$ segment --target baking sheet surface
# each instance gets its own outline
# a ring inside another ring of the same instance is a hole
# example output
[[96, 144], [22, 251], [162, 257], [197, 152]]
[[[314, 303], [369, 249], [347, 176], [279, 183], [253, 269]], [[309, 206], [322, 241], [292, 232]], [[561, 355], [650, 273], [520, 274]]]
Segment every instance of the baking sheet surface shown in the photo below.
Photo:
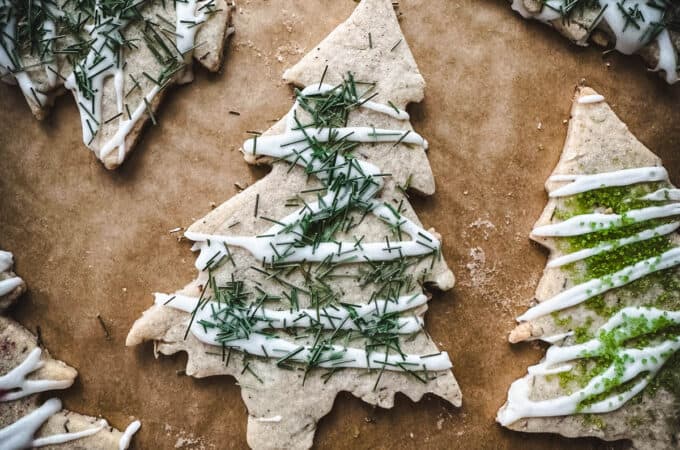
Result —
[[[266, 174], [266, 169], [248, 167], [238, 150], [248, 130], [265, 130], [290, 107], [293, 91], [279, 80], [282, 73], [352, 12], [355, 1], [240, 0], [233, 19], [237, 31], [228, 46], [224, 71], [212, 76], [198, 69], [195, 83], [174, 89], [158, 115], [159, 124], [144, 132], [141, 143], [119, 171], [108, 173], [82, 145], [76, 108], [71, 98], [61, 97], [49, 118], [41, 124], [33, 119], [18, 89], [0, 85], [0, 247], [14, 252], [17, 270], [30, 287], [13, 315], [32, 330], [41, 329], [43, 341], [52, 354], [80, 370], [76, 385], [61, 395], [67, 408], [90, 414], [100, 413], [121, 429], [134, 417], [143, 421], [136, 449], [184, 449], [245, 448], [246, 412], [233, 379], [226, 377], [196, 380], [182, 375], [185, 356], [153, 358], [151, 345], [128, 350], [123, 343], [132, 323], [152, 302], [152, 291], [173, 291], [192, 279], [194, 258], [187, 242], [179, 242], [170, 229], [185, 227], [237, 192], [235, 183], [245, 186]], [[409, 0], [400, 2], [401, 25], [428, 85], [424, 102], [410, 107], [414, 128], [431, 142], [429, 154], [438, 186], [435, 197], [411, 200], [425, 226], [434, 226], [444, 237], [444, 254], [459, 280], [453, 291], [434, 296], [426, 321], [432, 337], [453, 357], [455, 374], [463, 391], [463, 407], [458, 410], [433, 397], [416, 404], [401, 396], [393, 410], [378, 410], [346, 394], [340, 395], [331, 414], [320, 423], [315, 442], [319, 448], [416, 448], [581, 449], [613, 447], [594, 440], [569, 440], [547, 435], [524, 435], [503, 430], [493, 422], [497, 408], [503, 403], [509, 384], [543, 353], [536, 343], [511, 347], [505, 342], [515, 317], [529, 303], [547, 256], [526, 237], [547, 200], [542, 185], [557, 161], [564, 141], [573, 88], [583, 79], [602, 94], [640, 140], [663, 158], [676, 184], [680, 183], [680, 87], [669, 87], [638, 60], [574, 46], [543, 25], [522, 21], [504, 0]], [[100, 315], [112, 335], [108, 341], [96, 315]]]

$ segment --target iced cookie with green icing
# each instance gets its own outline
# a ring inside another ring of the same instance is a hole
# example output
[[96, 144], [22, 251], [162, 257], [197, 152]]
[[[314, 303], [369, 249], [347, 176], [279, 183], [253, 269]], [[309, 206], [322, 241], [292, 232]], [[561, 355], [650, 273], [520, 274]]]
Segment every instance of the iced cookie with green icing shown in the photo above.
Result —
[[190, 226], [184, 236], [195, 242], [197, 279], [174, 294], [156, 293], [155, 304], [136, 321], [127, 337], [128, 346], [153, 340], [157, 354], [188, 353], [187, 374], [196, 377], [231, 375], [237, 379], [248, 410], [247, 441], [252, 448], [311, 448], [318, 420], [330, 412], [338, 392], [347, 391], [371, 404], [391, 408], [397, 391], [416, 401], [429, 392], [460, 406], [462, 396], [451, 370], [452, 360], [427, 334], [424, 318], [430, 296], [423, 287], [451, 288], [455, 280], [441, 254], [441, 236], [420, 223], [409, 201], [408, 193], [434, 194], [434, 179], [426, 156], [427, 140], [411, 127], [405, 105], [422, 99], [425, 84], [397, 22], [390, 0], [363, 0], [350, 17], [283, 76], [296, 87], [294, 104], [286, 116], [265, 133], [249, 138], [241, 148], [248, 162], [272, 165], [271, 173]]
[[77, 371], [60, 361], [53, 359], [47, 350], [43, 348], [34, 335], [18, 323], [7, 317], [0, 315], [0, 448], [4, 450], [16, 450], [34, 448], [42, 448], [70, 450], [124, 450], [129, 448], [132, 437], [141, 425], [136, 420], [123, 432], [111, 427], [105, 419], [86, 416], [63, 409], [60, 399], [51, 396], [50, 392], [70, 388], [77, 375]]
[[680, 47], [680, 3], [670, 0], [512, 0], [512, 9], [526, 18], [535, 19], [552, 26], [576, 44], [586, 46], [590, 40], [603, 47], [612, 47], [624, 54], [640, 54], [652, 70], [662, 72], [668, 84], [678, 82], [678, 51]]
[[636, 139], [608, 106], [603, 97], [589, 88], [579, 88], [576, 94], [566, 141], [560, 161], [546, 184], [549, 200], [530, 237], [550, 249], [550, 257], [530, 308], [517, 318], [519, 324], [509, 336], [512, 343], [538, 339], [549, 344], [545, 357], [509, 388], [507, 401], [496, 415], [498, 423], [515, 430], [529, 432], [555, 432], [569, 437], [594, 436], [607, 440], [629, 439], [637, 449], [668, 449], [680, 436], [680, 352], [680, 215], [680, 191], [671, 184], [668, 173], [657, 156]]
[[138, 140], [143, 126], [149, 121], [156, 123], [155, 113], [169, 85], [191, 82], [193, 60], [211, 71], [218, 71], [222, 63], [225, 38], [229, 34], [230, 7], [226, 0], [191, 0], [168, 2], [157, 0], [88, 0], [78, 1], [54, 0], [0, 0], [0, 80], [18, 85], [34, 115], [39, 119], [44, 118], [57, 95], [71, 90], [80, 114], [83, 142], [107, 168], [114, 169], [122, 163]]

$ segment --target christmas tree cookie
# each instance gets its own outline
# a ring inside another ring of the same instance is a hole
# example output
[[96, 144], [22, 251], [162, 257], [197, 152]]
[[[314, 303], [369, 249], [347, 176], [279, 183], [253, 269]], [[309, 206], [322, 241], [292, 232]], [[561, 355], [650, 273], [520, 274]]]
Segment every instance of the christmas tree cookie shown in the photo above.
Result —
[[441, 254], [441, 236], [420, 224], [405, 192], [434, 193], [434, 181], [426, 155], [427, 141], [411, 128], [405, 105], [423, 98], [424, 83], [400, 28], [389, 0], [363, 0], [350, 17], [283, 76], [296, 87], [295, 102], [289, 113], [269, 130], [244, 142], [243, 152], [247, 162], [273, 165], [269, 174], [192, 225], [184, 235], [196, 243], [198, 278], [175, 294], [156, 293], [155, 302], [132, 327], [127, 340], [128, 346], [154, 340], [156, 353], [188, 353], [187, 374], [198, 377], [229, 374], [238, 380], [248, 411], [248, 444], [254, 448], [310, 448], [318, 421], [331, 410], [336, 394], [345, 390], [371, 404], [390, 408], [398, 391], [415, 401], [430, 392], [460, 406], [461, 394], [452, 373], [449, 355], [436, 346], [425, 330], [424, 314], [430, 297], [423, 287], [451, 288], [455, 281]]
[[678, 50], [680, 46], [680, 3], [669, 0], [512, 0], [512, 8], [525, 18], [539, 20], [553, 27], [576, 44], [586, 46], [590, 40], [603, 47], [612, 47], [623, 54], [640, 54], [652, 70], [662, 72], [668, 84], [678, 82]]
[[680, 393], [680, 360], [677, 351], [680, 347], [680, 191], [673, 186], [660, 160], [635, 138], [609, 107], [602, 96], [587, 87], [577, 91], [565, 146], [560, 161], [546, 185], [550, 200], [530, 236], [550, 250], [550, 258], [537, 290], [533, 305], [518, 318], [519, 326], [509, 335], [512, 343], [539, 339], [550, 344], [544, 358], [510, 387], [507, 402], [498, 413], [497, 420], [503, 425], [519, 431], [560, 433], [565, 436], [594, 436], [607, 440], [630, 439], [636, 448], [668, 448], [677, 442], [680, 429], [677, 404]]

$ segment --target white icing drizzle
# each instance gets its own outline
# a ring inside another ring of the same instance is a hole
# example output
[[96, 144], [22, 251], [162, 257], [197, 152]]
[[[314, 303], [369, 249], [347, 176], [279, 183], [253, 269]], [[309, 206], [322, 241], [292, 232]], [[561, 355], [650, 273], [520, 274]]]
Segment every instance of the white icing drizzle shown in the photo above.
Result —
[[184, 2], [175, 2], [176, 18], [176, 46], [183, 58], [186, 66], [182, 76], [178, 77], [178, 83], [185, 83], [190, 82], [194, 79], [191, 67], [196, 34], [201, 24], [207, 20], [208, 16], [205, 11], [205, 5], [209, 4], [213, 0], [187, 0]]
[[119, 125], [118, 129], [112, 137], [101, 146], [98, 157], [102, 159], [106, 158], [114, 149], [118, 148], [118, 163], [122, 162], [126, 153], [126, 138], [137, 122], [147, 110], [146, 103], [150, 104], [161, 89], [157, 84], [145, 96], [146, 102], [142, 101], [135, 109], [128, 119], [121, 119]]
[[591, 298], [615, 288], [623, 286], [652, 273], [680, 265], [680, 247], [675, 247], [657, 256], [633, 264], [603, 278], [597, 278], [575, 286], [562, 292], [551, 298], [539, 303], [517, 318], [518, 321], [525, 321], [534, 319], [556, 311], [562, 310], [581, 303]]
[[643, 200], [656, 201], [680, 201], [680, 189], [673, 189], [663, 188], [642, 197]]
[[[649, 345], [640, 349], [622, 347], [624, 341], [655, 330], [653, 325], [646, 330], [640, 330], [639, 325], [628, 320], [643, 318], [650, 324], [662, 318], [668, 323], [680, 324], [680, 313], [645, 307], [629, 307], [621, 310], [613, 316], [595, 334], [614, 332], [613, 337], [619, 346], [616, 351], [617, 360], [627, 361], [622, 369], [614, 364], [590, 380], [586, 386], [570, 394], [546, 400], [534, 401], [530, 399], [534, 377], [549, 375], [571, 370], [572, 366], [569, 362], [581, 358], [597, 357], [607, 350], [601, 340], [596, 338], [581, 344], [563, 347], [551, 346], [542, 362], [529, 368], [527, 375], [512, 384], [508, 394], [508, 400], [497, 416], [497, 421], [504, 425], [509, 425], [522, 418], [562, 416], [577, 413], [603, 413], [616, 410], [645, 388], [649, 382], [672, 354], [680, 348], [680, 339], [675, 337], [658, 344]], [[630, 388], [621, 393], [615, 393], [595, 403], [582, 405], [582, 401], [607, 391], [612, 379], [619, 386], [639, 378]]]
[[[0, 39], [3, 45], [0, 45], [0, 75], [4, 79], [8, 74], [12, 74], [23, 94], [31, 102], [35, 102], [39, 108], [43, 106], [47, 103], [47, 97], [36, 89], [26, 71], [16, 66], [8, 54], [16, 52], [14, 42], [16, 41], [17, 33], [16, 19], [11, 16], [1, 31]], [[10, 0], [3, 0], [0, 4], [1, 7], [9, 4]]]
[[139, 420], [135, 420], [128, 426], [122, 435], [119, 441], [119, 450], [127, 450], [135, 433], [141, 428], [141, 423]]
[[23, 284], [23, 280], [19, 277], [12, 277], [0, 281], [0, 297], [8, 294], [18, 287]]
[[98, 433], [100, 431], [109, 426], [106, 420], [100, 419], [94, 427], [77, 432], [56, 434], [54, 435], [38, 438], [32, 442], [32, 447], [42, 447], [44, 446], [61, 444], [91, 436]]
[[[322, 350], [320, 358], [322, 361], [317, 363], [315, 367], [334, 368], [381, 369], [395, 371], [446, 370], [452, 367], [448, 354], [444, 352], [424, 356], [408, 354], [400, 355], [396, 354], [390, 355], [379, 352], [368, 353], [363, 349], [333, 345], [328, 345]], [[225, 344], [225, 348], [230, 348], [256, 356], [267, 358], [286, 358], [286, 361], [304, 363], [309, 360], [312, 355], [313, 346], [299, 345], [284, 339], [253, 332], [248, 339], [234, 339]], [[214, 328], [208, 329], [192, 325], [192, 334], [203, 343], [215, 346], [222, 346], [218, 336], [220, 331]]]
[[[423, 356], [408, 354], [401, 355], [397, 354], [390, 355], [378, 352], [367, 352], [363, 349], [334, 345], [325, 347], [317, 367], [334, 368], [357, 368], [382, 369], [396, 371], [431, 370], [437, 371], [450, 369], [452, 365], [447, 353], [443, 352]], [[313, 348], [311, 346], [299, 345], [282, 338], [274, 337], [253, 331], [247, 339], [236, 339], [230, 340], [224, 344], [226, 348], [232, 348], [255, 356], [280, 359], [286, 357], [287, 361], [304, 363], [311, 357]], [[208, 308], [201, 308], [196, 311], [196, 317], [191, 326], [192, 333], [198, 340], [209, 345], [222, 346], [219, 336], [222, 331], [217, 328], [207, 328], [199, 323], [201, 318], [210, 319], [214, 309]], [[173, 296], [161, 297], [168, 306], [188, 312], [193, 312], [198, 304], [198, 299], [189, 297], [179, 297], [177, 302], [173, 301], [168, 302]], [[338, 316], [335, 328], [345, 328], [345, 325], [340, 325], [343, 320]], [[340, 312], [333, 310], [328, 313], [333, 316], [332, 322]], [[406, 308], [402, 299], [400, 308]], [[276, 311], [268, 311], [266, 315], [270, 314]], [[157, 296], [156, 303], [160, 303]]]
[[609, 242], [604, 243], [592, 248], [587, 248], [555, 258], [548, 262], [547, 267], [551, 268], [558, 267], [572, 263], [581, 260], [628, 245], [661, 236], [670, 234], [680, 228], [680, 222], [672, 222], [674, 223], [665, 224], [651, 229], [647, 229], [633, 235]]
[[[568, 196], [593, 190], [607, 187], [624, 186], [640, 183], [660, 181], [668, 181], [668, 174], [665, 168], [661, 167], [643, 167], [639, 168], [625, 169], [616, 171], [586, 175], [552, 175], [548, 181], [557, 182], [571, 181], [571, 183], [551, 191], [549, 195], [551, 198]], [[582, 99], [590, 96], [583, 96]]]
[[[16, 18], [11, 14], [0, 30], [0, 70], [0, 75], [4, 80], [10, 73], [22, 91], [23, 95], [31, 102], [37, 103], [38, 108], [46, 105], [47, 97], [36, 89], [30, 77], [22, 67], [17, 67], [10, 54], [15, 54], [16, 50], [15, 44], [17, 36], [17, 27]], [[0, 7], [7, 8], [12, 8], [11, 0], [0, 0]]]
[[[64, 84], [66, 88], [73, 91], [81, 119], [81, 125], [83, 136], [83, 141], [89, 148], [102, 123], [102, 104], [104, 96], [104, 81], [114, 75], [118, 80], [122, 79], [123, 70], [121, 63], [124, 57], [122, 49], [117, 49], [108, 42], [112, 40], [123, 42], [120, 30], [127, 25], [127, 21], [123, 20], [120, 16], [106, 16], [98, 0], [96, 3], [95, 12], [101, 19], [97, 26], [90, 24], [85, 26], [92, 41], [91, 48], [84, 60], [78, 63], [74, 68], [74, 72], [70, 74]], [[122, 101], [124, 94], [121, 83], [114, 82], [118, 112], [123, 114]], [[89, 90], [82, 90], [75, 77], [87, 79]], [[123, 146], [120, 151], [124, 155], [126, 150]], [[121, 114], [120, 123], [126, 121]], [[98, 158], [103, 159], [100, 153]]]
[[281, 422], [283, 416], [277, 415], [276, 416], [255, 418], [254, 420], [258, 422], [267, 423], [276, 423]]
[[[51, 59], [45, 60], [45, 70], [47, 81], [47, 88], [52, 89], [58, 86], [59, 82], [58, 76], [59, 70], [56, 57], [53, 52], [54, 48], [54, 42], [57, 38], [56, 29], [56, 25], [51, 18], [46, 18], [43, 25], [44, 36], [43, 40], [47, 42], [47, 48], [46, 52], [51, 55]], [[49, 10], [54, 17], [59, 17], [63, 15], [63, 12], [54, 5], [47, 2], [43, 2], [42, 6]]]
[[573, 336], [574, 332], [573, 331], [569, 331], [569, 332], [562, 333], [551, 336], [544, 336], [540, 337], [541, 340], [545, 342], [553, 344], [564, 340], [569, 337]]
[[0, 395], [0, 402], [12, 401], [33, 394], [50, 390], [65, 389], [71, 386], [73, 382], [72, 380], [37, 380], [27, 379], [28, 375], [41, 368], [44, 364], [41, 360], [41, 349], [37, 346], [28, 355], [22, 363], [0, 378], [0, 392], [5, 391], [5, 395]]
[[605, 97], [599, 94], [593, 94], [589, 95], [585, 95], [578, 98], [577, 102], [580, 104], [591, 104], [600, 103], [604, 101]]
[[[4, 17], [7, 21], [0, 26], [0, 79], [7, 82], [13, 79], [19, 86], [23, 94], [30, 102], [34, 103], [39, 107], [46, 106], [47, 96], [38, 90], [19, 60], [19, 67], [9, 54], [16, 54], [17, 25], [15, 16], [10, 13]], [[56, 59], [52, 53], [54, 40], [56, 36], [56, 26], [50, 18], [45, 18], [42, 27], [44, 34], [43, 40], [46, 44], [45, 53], [49, 56], [45, 62], [46, 88], [51, 89], [57, 86], [59, 82], [57, 76], [58, 70]], [[40, 7], [45, 8], [53, 17], [58, 17], [63, 14], [56, 5], [49, 2], [41, 2]], [[0, 0], [0, 8], [10, 10], [14, 7], [10, 0]], [[25, 0], [32, 2], [36, 0]]]
[[79, 432], [67, 433], [63, 433], [34, 439], [35, 435], [40, 428], [48, 419], [61, 410], [62, 406], [60, 400], [53, 398], [48, 400], [40, 407], [8, 426], [0, 430], [0, 447], [4, 450], [16, 450], [60, 444], [84, 438], [95, 434], [105, 428], [108, 424], [104, 419], [100, 420], [96, 426]]
[[623, 226], [627, 224], [642, 222], [654, 219], [680, 215], [680, 204], [669, 204], [662, 206], [654, 206], [635, 210], [631, 210], [623, 214], [607, 214], [599, 213], [585, 214], [572, 217], [562, 222], [537, 227], [532, 232], [533, 236], [544, 237], [564, 237], [581, 235], [604, 230]]
[[10, 270], [13, 266], [13, 255], [11, 252], [0, 250], [0, 272], [5, 272]]
[[[326, 330], [360, 330], [361, 326], [356, 324], [355, 319], [376, 319], [383, 315], [412, 309], [427, 303], [427, 297], [422, 294], [399, 297], [396, 301], [376, 300], [367, 304], [359, 304], [350, 306], [331, 306], [318, 309], [279, 310], [265, 309], [253, 304], [245, 311], [233, 313], [238, 315], [245, 320], [258, 320], [251, 329], [258, 331], [269, 329], [300, 328], [309, 328], [314, 323], [318, 323]], [[190, 313], [194, 311], [199, 304], [199, 298], [186, 296], [179, 294], [172, 295], [155, 293], [155, 305], [170, 305], [175, 308]], [[398, 334], [412, 334], [420, 331], [424, 325], [421, 318], [415, 316], [398, 318]], [[213, 312], [220, 309], [220, 303], [210, 300], [200, 307], [196, 312], [192, 327], [202, 327], [197, 323], [202, 319], [209, 320]]]
[[[638, 26], [628, 23], [629, 19], [625, 16], [619, 8], [619, 0], [599, 0], [601, 11], [598, 21], [590, 26], [590, 30], [593, 30], [605, 22], [616, 38], [615, 48], [620, 52], [626, 54], [633, 54], [649, 43], [649, 29], [653, 24], [662, 23], [663, 9], [646, 1], [627, 2], [625, 8], [636, 6], [642, 18]], [[655, 38], [659, 48], [659, 62], [654, 71], [664, 70], [667, 82], [672, 84], [678, 81], [677, 65], [677, 56], [667, 29], [663, 29]], [[519, 13], [525, 18], [532, 18], [547, 23], [562, 19], [561, 12], [566, 6], [567, 0], [547, 0], [539, 12], [531, 12], [524, 5], [524, 0], [513, 0], [512, 9]], [[579, 44], [584, 45], [586, 37]]]
[[[398, 108], [369, 100], [361, 103], [361, 108], [368, 109], [388, 116], [400, 120], [409, 120], [410, 118], [409, 114], [405, 111], [399, 108]], [[308, 96], [321, 95], [333, 91], [336, 87], [322, 83], [321, 84], [308, 86], [301, 91], [301, 95]], [[296, 129], [296, 125], [293, 114], [289, 113], [287, 117], [287, 126], [288, 130]], [[297, 97], [296, 98], [295, 103], [291, 111], [295, 111], [300, 103]]]
[[657, 38], [657, 43], [659, 47], [659, 61], [654, 71], [658, 71], [663, 70], [666, 75], [666, 81], [671, 84], [677, 83], [679, 77], [677, 69], [678, 64], [677, 55], [669, 31], [664, 29]]

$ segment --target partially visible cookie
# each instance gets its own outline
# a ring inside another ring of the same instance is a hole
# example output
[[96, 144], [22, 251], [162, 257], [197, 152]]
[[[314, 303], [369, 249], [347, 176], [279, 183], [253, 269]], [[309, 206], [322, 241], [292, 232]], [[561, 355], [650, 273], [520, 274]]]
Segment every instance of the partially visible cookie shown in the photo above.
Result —
[[636, 139], [597, 92], [584, 86], [576, 92], [566, 141], [560, 161], [546, 184], [549, 200], [531, 235], [532, 239], [550, 249], [550, 257], [529, 309], [517, 318], [519, 324], [510, 335], [511, 343], [540, 339], [549, 344], [545, 357], [510, 386], [507, 401], [498, 412], [497, 420], [504, 426], [518, 431], [542, 433], [551, 432], [570, 437], [593, 436], [609, 441], [627, 439], [638, 449], [664, 449], [677, 446], [680, 432], [680, 287], [680, 191], [672, 185], [660, 159]]
[[22, 2], [6, 0], [0, 6], [0, 79], [18, 84], [32, 111], [39, 120], [45, 117], [56, 96], [70, 89], [79, 109], [84, 142], [110, 170], [118, 167], [137, 142], [143, 127], [148, 121], [156, 122], [155, 113], [169, 85], [191, 82], [193, 60], [213, 72], [221, 68], [225, 40], [229, 33], [231, 7], [226, 0], [189, 0], [182, 2], [166, 2], [158, 0], [126, 1], [85, 6], [65, 1], [62, 6], [49, 2]]
[[106, 420], [82, 415], [63, 409], [60, 401], [54, 397], [42, 402], [41, 394], [51, 391], [65, 389], [72, 385], [77, 375], [77, 371], [63, 362], [53, 359], [47, 350], [40, 347], [36, 337], [21, 325], [6, 317], [0, 315], [0, 448], [4, 450], [14, 450], [37, 447], [52, 449], [77, 450], [119, 450], [128, 448], [132, 434], [139, 428], [139, 422], [133, 422], [127, 432], [122, 432], [108, 425]]
[[584, 46], [590, 41], [604, 47], [612, 47], [624, 54], [640, 54], [652, 70], [662, 72], [668, 84], [678, 82], [678, 52], [680, 48], [680, 3], [668, 0], [654, 1], [639, 0], [629, 1], [608, 0], [590, 1], [558, 0], [512, 0], [512, 8], [524, 17], [539, 20], [552, 26], [576, 44]]

